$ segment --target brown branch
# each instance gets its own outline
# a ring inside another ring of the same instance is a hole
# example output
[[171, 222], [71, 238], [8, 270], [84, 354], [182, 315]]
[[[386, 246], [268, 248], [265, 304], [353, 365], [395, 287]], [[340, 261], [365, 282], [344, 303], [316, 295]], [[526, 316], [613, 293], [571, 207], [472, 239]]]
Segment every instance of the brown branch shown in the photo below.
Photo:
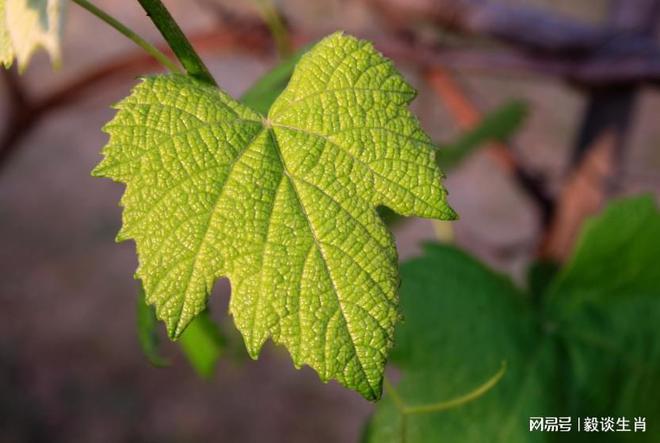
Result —
[[615, 133], [605, 131], [599, 139], [595, 140], [588, 153], [579, 166], [572, 174], [564, 186], [557, 201], [556, 213], [543, 237], [539, 246], [538, 256], [543, 259], [562, 262], [569, 257], [579, 231], [585, 219], [598, 211], [606, 200], [606, 185], [612, 174], [612, 163], [613, 153], [617, 142]]
[[[625, 27], [597, 26], [557, 14], [550, 10], [520, 6], [511, 6], [483, 0], [365, 0], [385, 17], [390, 26], [396, 30], [410, 31], [410, 27], [419, 22], [428, 22], [463, 35], [491, 38], [508, 44], [514, 51], [497, 50], [495, 54], [482, 51], [452, 51], [441, 56], [445, 66], [470, 65], [474, 67], [530, 71], [559, 77], [588, 86], [642, 81], [660, 85], [660, 47], [651, 36], [639, 34], [633, 26]], [[650, 4], [656, 0], [643, 0]]]
[[[476, 106], [469, 98], [467, 93], [450, 73], [441, 66], [436, 66], [426, 71], [425, 76], [427, 81], [432, 88], [441, 99], [455, 119], [459, 127], [463, 130], [470, 130], [475, 128], [483, 118], [482, 113], [478, 110]], [[501, 142], [490, 142], [484, 151], [507, 173], [513, 172], [517, 166], [517, 161], [507, 146]]]
[[[633, 54], [622, 54], [616, 57], [608, 56], [600, 56], [579, 60], [568, 57], [548, 57], [541, 54], [524, 53], [503, 49], [455, 49], [417, 45], [418, 54], [406, 55], [405, 48], [410, 46], [399, 45], [400, 49], [396, 45], [388, 52], [397, 54], [402, 53], [403, 58], [419, 59], [423, 58], [429, 64], [439, 64], [466, 72], [480, 72], [492, 75], [535, 75], [552, 78], [559, 78], [581, 86], [593, 88], [635, 83], [647, 83], [653, 86], [660, 86], [660, 57], [655, 59]], [[384, 45], [386, 53], [390, 45]], [[392, 56], [398, 59], [402, 57]]]
[[[584, 220], [599, 210], [605, 201], [610, 190], [608, 186], [619, 173], [625, 150], [630, 123], [635, 110], [636, 100], [639, 84], [630, 84], [622, 87], [592, 90], [589, 95], [589, 100], [573, 151], [573, 155], [569, 164], [571, 176], [560, 195], [557, 211], [549, 229], [545, 232], [540, 244], [539, 255], [543, 258], [561, 261], [567, 257]], [[612, 29], [633, 30], [641, 37], [651, 37], [655, 34], [660, 14], [660, 0], [617, 0], [612, 2], [609, 14], [609, 25]]]
[[657, 51], [657, 47], [653, 39], [641, 37], [633, 32], [623, 32], [619, 29], [598, 26], [565, 16], [548, 9], [506, 4], [485, 0], [366, 0], [378, 9], [390, 23], [398, 28], [406, 27], [415, 22], [429, 22], [446, 29], [466, 35], [492, 38], [509, 44], [517, 48], [535, 52], [567, 54], [592, 54], [612, 49], [631, 51], [646, 51], [652, 48]]

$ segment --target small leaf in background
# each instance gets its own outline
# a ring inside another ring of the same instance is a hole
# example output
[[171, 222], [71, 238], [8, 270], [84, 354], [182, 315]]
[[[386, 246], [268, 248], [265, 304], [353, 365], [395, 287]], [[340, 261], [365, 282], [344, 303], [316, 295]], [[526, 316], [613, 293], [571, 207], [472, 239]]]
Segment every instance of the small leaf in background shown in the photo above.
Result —
[[[502, 358], [508, 365], [507, 372], [499, 383], [481, 397], [454, 409], [432, 414], [403, 415], [391, 395], [383, 399], [365, 432], [365, 442], [430, 443], [445, 440], [472, 443], [487, 441], [496, 443], [557, 441], [553, 433], [529, 432], [528, 421], [531, 416], [609, 417], [645, 417], [650, 424], [660, 420], [660, 278], [660, 214], [650, 196], [613, 202], [603, 214], [587, 223], [569, 263], [552, 278], [551, 268], [546, 268], [535, 288], [545, 287], [543, 298], [545, 305], [536, 303], [510, 283], [458, 250], [440, 245], [427, 247], [425, 256], [402, 265], [401, 301], [405, 322], [398, 327], [391, 361], [403, 372], [396, 394], [407, 404], [424, 404], [450, 399], [481, 383]], [[657, 442], [657, 433], [575, 433], [562, 434], [562, 441], [597, 442]]]
[[60, 42], [61, 38], [65, 4], [64, 0], [0, 0], [0, 52], [0, 62], [8, 68], [12, 63], [15, 56], [18, 62], [19, 71], [24, 71], [32, 55], [37, 49], [42, 48], [48, 52], [54, 65], [59, 65], [61, 57]]
[[[218, 327], [207, 310], [198, 315], [189, 325], [182, 334], [178, 342], [187, 360], [199, 375], [204, 378], [210, 378], [213, 374], [219, 359], [225, 348], [225, 339]], [[138, 296], [137, 307], [138, 333], [139, 342], [144, 353], [151, 364], [157, 367], [168, 366], [171, 362], [160, 353], [160, 341], [158, 333], [161, 323], [157, 320], [154, 308], [146, 304], [142, 288]]]
[[198, 374], [202, 377], [208, 379], [212, 377], [216, 368], [219, 359], [223, 353], [226, 345], [225, 339], [218, 327], [211, 317], [208, 310], [199, 314], [188, 326], [181, 335], [178, 341], [189, 362]]
[[123, 198], [123, 225], [117, 239], [135, 239], [140, 263], [136, 274], [142, 281], [148, 302], [155, 305], [158, 316], [165, 321], [170, 336], [176, 339], [195, 316], [204, 311], [210, 288], [219, 277], [228, 276], [233, 286], [229, 309], [253, 359], [268, 338], [287, 347], [297, 368], [306, 363], [316, 370], [323, 381], [335, 379], [372, 401], [380, 397], [385, 362], [393, 341], [394, 324], [398, 321], [398, 263], [394, 241], [374, 209], [383, 204], [402, 214], [444, 219], [456, 218], [441, 183], [441, 173], [435, 162], [435, 147], [408, 109], [415, 93], [391, 63], [366, 42], [338, 33], [324, 39], [301, 57], [288, 84], [264, 116], [231, 98], [223, 91], [178, 74], [145, 78], [129, 97], [118, 104], [116, 117], [105, 127], [111, 139], [94, 174], [127, 183]]
[[277, 97], [280, 95], [287, 85], [295, 67], [303, 55], [311, 48], [307, 46], [298, 51], [288, 58], [280, 63], [260, 78], [241, 96], [240, 101], [254, 110], [262, 114], [266, 114]]
[[158, 328], [160, 325], [156, 317], [154, 308], [146, 303], [143, 290], [140, 286], [140, 289], [137, 300], [137, 330], [139, 343], [144, 354], [152, 365], [159, 367], [169, 366], [169, 361], [160, 354], [160, 342], [158, 334]]
[[437, 157], [438, 163], [442, 169], [446, 171], [456, 167], [485, 143], [491, 141], [505, 141], [517, 131], [525, 120], [528, 114], [528, 107], [526, 103], [518, 101], [512, 101], [487, 114], [476, 128], [472, 129], [461, 135], [457, 141], [452, 144], [441, 146]]

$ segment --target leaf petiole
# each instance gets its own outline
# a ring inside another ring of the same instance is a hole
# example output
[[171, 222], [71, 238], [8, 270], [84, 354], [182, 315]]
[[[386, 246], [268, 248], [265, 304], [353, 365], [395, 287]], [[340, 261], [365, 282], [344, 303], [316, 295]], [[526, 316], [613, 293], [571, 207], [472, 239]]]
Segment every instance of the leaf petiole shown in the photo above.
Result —
[[171, 60], [164, 54], [154, 46], [142, 38], [129, 28], [110, 15], [93, 4], [86, 0], [72, 0], [77, 4], [98, 18], [106, 23], [139, 46], [152, 56], [162, 65], [170, 71], [180, 73], [181, 69]]
[[385, 391], [392, 399], [397, 409], [404, 415], [406, 407], [404, 403], [403, 400], [396, 390], [396, 389], [390, 382], [387, 377], [384, 377], [383, 386]]
[[137, 0], [140, 4], [159, 31], [190, 76], [196, 79], [213, 86], [218, 86], [216, 82], [199, 56], [196, 52], [183, 32], [164, 5], [160, 0]]
[[496, 374], [484, 383], [472, 391], [462, 396], [446, 401], [424, 405], [414, 406], [408, 406], [404, 408], [404, 413], [409, 415], [414, 414], [420, 414], [438, 412], [455, 408], [470, 402], [482, 396], [495, 386], [499, 382], [506, 372], [507, 365], [505, 361], [503, 361], [500, 368]]
[[472, 401], [482, 396], [495, 386], [499, 382], [506, 372], [507, 366], [506, 361], [503, 361], [499, 370], [487, 381], [470, 392], [464, 395], [445, 401], [422, 405], [410, 406], [406, 405], [397, 391], [387, 379], [384, 380], [384, 386], [385, 390], [391, 397], [397, 409], [403, 416], [438, 412], [456, 408]]

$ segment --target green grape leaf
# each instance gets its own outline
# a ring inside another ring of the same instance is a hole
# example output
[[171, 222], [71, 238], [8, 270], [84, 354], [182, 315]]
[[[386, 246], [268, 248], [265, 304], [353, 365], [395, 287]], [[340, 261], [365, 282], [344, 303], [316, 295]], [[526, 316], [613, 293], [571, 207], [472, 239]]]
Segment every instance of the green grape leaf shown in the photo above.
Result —
[[528, 291], [533, 298], [539, 299], [543, 295], [550, 284], [554, 282], [554, 279], [560, 269], [560, 264], [554, 260], [542, 259], [533, 262], [528, 266], [526, 278], [526, 282]]
[[[573, 417], [574, 432], [562, 435], [562, 441], [597, 442], [649, 442], [657, 440], [657, 433], [588, 433], [575, 431], [578, 417], [646, 417], [649, 425], [660, 420], [660, 332], [656, 324], [660, 315], [660, 274], [656, 271], [660, 258], [660, 213], [650, 197], [613, 202], [603, 214], [586, 225], [568, 264], [556, 274], [550, 268], [536, 289], [545, 288], [541, 304], [535, 294], [524, 294], [508, 281], [459, 251], [447, 246], [428, 246], [424, 256], [402, 265], [401, 307], [405, 320], [397, 329], [392, 361], [402, 371], [402, 377], [392, 395], [386, 395], [366, 429], [364, 442], [430, 443], [442, 440], [497, 443], [557, 441], [551, 432], [529, 432], [529, 417]], [[437, 412], [428, 406], [446, 402], [472, 392], [496, 372], [500, 360], [507, 361], [507, 371], [499, 382], [480, 397]]]
[[289, 83], [264, 117], [222, 92], [179, 74], [146, 78], [129, 97], [119, 103], [116, 117], [104, 128], [111, 136], [95, 175], [109, 177], [127, 184], [123, 199], [123, 225], [117, 239], [135, 239], [139, 260], [136, 276], [143, 282], [148, 302], [155, 305], [158, 317], [165, 320], [170, 336], [177, 337], [195, 315], [203, 310], [214, 281], [226, 275], [232, 283], [230, 309], [250, 355], [255, 359], [267, 338], [287, 347], [296, 366], [307, 364], [316, 370], [323, 381], [334, 379], [372, 400], [380, 397], [385, 360], [392, 343], [394, 326], [399, 317], [397, 255], [391, 236], [374, 209], [383, 204], [402, 214], [449, 219], [456, 217], [447, 203], [435, 157], [435, 148], [407, 107], [416, 94], [395, 69], [370, 43], [336, 33], [324, 39], [300, 59]]
[[12, 64], [14, 57], [18, 60], [19, 71], [24, 71], [34, 52], [39, 48], [45, 49], [49, 54], [54, 65], [58, 67], [61, 57], [60, 43], [65, 4], [63, 0], [0, 0], [0, 63], [8, 67]]
[[[660, 261], [660, 214], [651, 195], [615, 202], [599, 217], [588, 222], [579, 240], [574, 254], [547, 291], [548, 309], [562, 338], [564, 348], [571, 358], [574, 390], [570, 400], [577, 407], [600, 416], [645, 416], [650, 426], [660, 420], [660, 342], [660, 273], [657, 268]], [[657, 433], [651, 432], [643, 435], [630, 436], [628, 442], [657, 441]]]
[[398, 406], [391, 395], [387, 395], [379, 402], [376, 414], [368, 426], [364, 442], [433, 443], [446, 440], [464, 443], [485, 441], [507, 443], [544, 441], [542, 436], [528, 433], [527, 422], [530, 416], [552, 415], [557, 409], [558, 397], [552, 383], [548, 383], [558, 367], [555, 343], [542, 335], [536, 325], [531, 307], [526, 304], [523, 294], [507, 279], [494, 273], [464, 253], [450, 246], [426, 245], [424, 256], [402, 264], [401, 306], [405, 321], [398, 326], [391, 360], [401, 371], [402, 377], [395, 389], [406, 408], [451, 401], [473, 391], [496, 374], [504, 361], [507, 370], [497, 384], [477, 398], [441, 412], [415, 413]]
[[658, 284], [660, 277], [655, 267], [650, 264], [660, 259], [660, 217], [652, 196], [643, 196], [614, 202], [598, 217], [587, 221], [571, 258], [549, 290], [549, 297], [560, 298], [566, 305], [588, 303], [594, 299], [599, 300], [603, 297], [626, 297], [632, 294], [658, 294], [660, 290]]

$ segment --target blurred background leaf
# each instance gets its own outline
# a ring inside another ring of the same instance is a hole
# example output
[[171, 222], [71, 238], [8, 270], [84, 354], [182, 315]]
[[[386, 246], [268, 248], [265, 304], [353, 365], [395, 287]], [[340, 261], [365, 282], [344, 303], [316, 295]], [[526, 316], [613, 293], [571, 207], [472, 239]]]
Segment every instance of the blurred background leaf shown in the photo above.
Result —
[[226, 343], [225, 339], [218, 327], [211, 317], [208, 310], [199, 314], [184, 331], [177, 341], [180, 345], [190, 364], [201, 377], [209, 379], [213, 376], [217, 363], [224, 351]]
[[137, 331], [139, 343], [144, 354], [150, 363], [157, 367], [162, 367], [167, 366], [171, 363], [165, 357], [161, 355], [160, 342], [158, 331], [163, 327], [156, 317], [154, 308], [146, 303], [144, 291], [141, 284], [137, 299], [136, 318], [137, 316]]
[[[584, 414], [599, 416], [645, 416], [650, 427], [660, 419], [660, 330], [658, 323], [660, 312], [660, 214], [651, 195], [612, 202], [602, 215], [587, 221], [571, 258], [544, 295], [549, 313], [549, 325], [558, 331], [564, 351], [571, 366], [572, 381], [567, 384], [567, 404]], [[656, 442], [658, 433], [651, 430], [643, 435], [629, 436], [620, 435], [607, 440], [594, 437], [586, 441], [641, 441]]]
[[505, 375], [492, 389], [473, 401], [443, 412], [404, 415], [389, 394], [378, 404], [376, 413], [366, 432], [365, 443], [435, 443], [444, 436], [451, 436], [450, 440], [463, 443], [485, 441], [502, 443], [546, 441], [542, 435], [529, 433], [526, 424], [529, 416], [542, 416], [560, 412], [561, 397], [559, 387], [562, 383], [555, 343], [547, 338], [536, 324], [534, 311], [525, 302], [525, 297], [506, 277], [496, 274], [454, 246], [426, 245], [424, 256], [402, 264], [401, 308], [405, 319], [397, 329], [391, 361], [401, 372], [401, 379], [395, 389], [406, 405], [421, 405], [450, 400], [468, 393], [497, 373], [504, 360], [507, 366]]
[[312, 43], [299, 50], [276, 66], [257, 80], [241, 97], [240, 101], [263, 115], [267, 115], [271, 105], [284, 89], [288, 83], [289, 80], [297, 63], [312, 45]]
[[[184, 331], [176, 342], [180, 347], [187, 360], [200, 377], [207, 379], [212, 377], [219, 359], [224, 353], [226, 346], [226, 340], [218, 326], [211, 317], [208, 309], [198, 315]], [[161, 354], [161, 344], [159, 332], [163, 331], [164, 326], [156, 317], [154, 308], [146, 303], [143, 290], [140, 289], [137, 304], [137, 326], [139, 343], [144, 354], [152, 365], [159, 367], [168, 366], [171, 362]], [[238, 356], [238, 352], [234, 351], [230, 354]]]
[[443, 171], [448, 171], [459, 166], [461, 162], [467, 158], [486, 143], [492, 141], [507, 141], [523, 124], [528, 114], [528, 107], [526, 103], [519, 101], [511, 101], [485, 115], [476, 128], [466, 131], [453, 143], [446, 145], [441, 145], [437, 155], [437, 161]]
[[[531, 290], [546, 288], [542, 303], [532, 303], [533, 298], [516, 289], [507, 279], [494, 273], [463, 252], [447, 246], [429, 245], [423, 257], [408, 262], [402, 266], [401, 306], [406, 321], [398, 327], [391, 360], [403, 373], [394, 395], [385, 397], [365, 432], [366, 442], [436, 442], [439, 436], [448, 436], [459, 442], [555, 442], [553, 433], [530, 432], [524, 424], [532, 417], [572, 416], [574, 432], [562, 435], [562, 441], [589, 442], [655, 442], [658, 438], [654, 432], [636, 433], [623, 432], [595, 433], [577, 432], [577, 417], [625, 417], [632, 423], [635, 417], [645, 417], [650, 424], [660, 419], [660, 331], [657, 326], [660, 310], [660, 215], [651, 196], [614, 201], [602, 214], [588, 223], [568, 264], [557, 273], [553, 264], [538, 265], [532, 272]], [[507, 362], [507, 372], [499, 383], [481, 397], [457, 408], [433, 414], [406, 414], [401, 405], [420, 405], [451, 399], [471, 390], [495, 371], [499, 359]]]

